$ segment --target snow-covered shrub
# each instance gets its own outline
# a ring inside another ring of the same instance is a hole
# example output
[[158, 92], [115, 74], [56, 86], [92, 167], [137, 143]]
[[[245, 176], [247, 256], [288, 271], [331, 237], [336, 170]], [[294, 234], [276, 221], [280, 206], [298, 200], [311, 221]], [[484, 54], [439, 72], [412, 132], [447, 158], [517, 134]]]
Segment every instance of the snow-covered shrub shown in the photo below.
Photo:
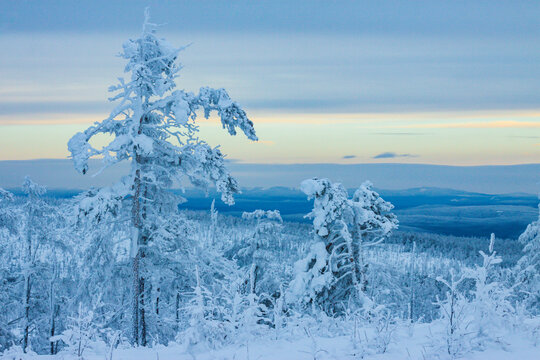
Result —
[[182, 332], [177, 335], [176, 341], [184, 346], [187, 351], [191, 352], [198, 348], [207, 349], [214, 349], [225, 344], [227, 341], [231, 341], [234, 325], [230, 320], [229, 311], [212, 293], [201, 284], [198, 267], [196, 267], [196, 285], [191, 299], [185, 310], [189, 315], [189, 326]]
[[351, 342], [358, 356], [363, 357], [370, 354], [381, 354], [387, 352], [388, 348], [392, 341], [397, 327], [396, 319], [391, 310], [383, 305], [378, 305], [369, 301], [365, 301], [363, 308], [355, 310], [354, 312], [346, 314], [345, 321], [352, 325]]
[[487, 342], [501, 342], [503, 339], [512, 323], [512, 318], [516, 313], [510, 301], [512, 290], [508, 288], [502, 283], [494, 279], [494, 266], [502, 262], [501, 257], [497, 256], [494, 248], [495, 234], [491, 235], [488, 255], [482, 251], [479, 251], [483, 259], [482, 265], [474, 268], [465, 270], [465, 275], [474, 281], [474, 286], [470, 293], [471, 298], [469, 306], [469, 313], [473, 320], [470, 331], [474, 331], [474, 341], [478, 347], [484, 348]]
[[448, 280], [438, 276], [437, 281], [447, 287], [446, 299], [440, 299], [437, 297], [437, 304], [440, 310], [440, 321], [444, 329], [442, 334], [436, 334], [442, 338], [438, 339], [444, 342], [444, 349], [450, 356], [455, 357], [469, 350], [472, 336], [470, 327], [472, 320], [470, 314], [470, 306], [469, 302], [465, 296], [462, 286], [467, 277], [464, 273], [458, 276], [452, 269]]
[[59, 335], [54, 336], [49, 340], [54, 341], [60, 341], [64, 343], [66, 347], [63, 351], [73, 354], [79, 359], [84, 359], [84, 355], [87, 350], [92, 348], [105, 347], [105, 343], [100, 337], [100, 324], [94, 310], [87, 309], [80, 303], [78, 308], [78, 312], [74, 316], [69, 318], [69, 322], [66, 329]]
[[[449, 281], [440, 277], [436, 279], [448, 288], [446, 299], [437, 301], [441, 314], [441, 320], [445, 327], [446, 350], [452, 356], [457, 356], [472, 350], [483, 350], [487, 345], [496, 343], [504, 346], [504, 338], [511, 330], [516, 314], [510, 300], [513, 291], [495, 278], [494, 266], [501, 263], [502, 259], [495, 254], [494, 247], [495, 235], [492, 233], [487, 254], [480, 250], [483, 261], [481, 265], [473, 268], [464, 268], [459, 277], [451, 270]], [[465, 284], [471, 284], [470, 289]]]

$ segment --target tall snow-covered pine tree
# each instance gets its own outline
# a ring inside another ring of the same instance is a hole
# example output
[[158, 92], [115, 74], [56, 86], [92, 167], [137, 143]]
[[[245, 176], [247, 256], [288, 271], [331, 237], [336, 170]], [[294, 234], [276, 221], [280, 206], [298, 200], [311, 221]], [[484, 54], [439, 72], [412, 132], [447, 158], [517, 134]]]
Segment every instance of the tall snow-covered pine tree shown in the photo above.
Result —
[[[83, 174], [88, 171], [88, 160], [92, 157], [102, 157], [105, 167], [127, 160], [131, 165], [131, 170], [119, 183], [109, 188], [102, 188], [92, 196], [100, 204], [87, 204], [89, 208], [107, 209], [114, 208], [123, 198], [131, 198], [132, 235], [131, 246], [133, 281], [132, 337], [135, 344], [147, 345], [145, 311], [145, 285], [144, 262], [147, 248], [151, 243], [157, 220], [169, 211], [175, 211], [178, 202], [167, 189], [187, 178], [193, 185], [205, 188], [213, 184], [221, 193], [223, 202], [233, 204], [233, 194], [239, 191], [238, 183], [229, 173], [225, 165], [224, 157], [218, 147], [213, 148], [198, 138], [197, 111], [202, 110], [206, 118], [215, 110], [221, 119], [221, 125], [232, 135], [236, 135], [238, 128], [251, 140], [257, 140], [253, 124], [237, 103], [232, 101], [224, 89], [201, 88], [198, 94], [176, 89], [175, 80], [181, 68], [177, 62], [179, 50], [155, 34], [157, 26], [149, 22], [147, 11], [142, 33], [139, 38], [124, 43], [121, 57], [128, 61], [124, 71], [130, 74], [130, 79], [119, 78], [119, 83], [109, 89], [114, 95], [110, 100], [119, 102], [106, 119], [73, 136], [68, 144], [76, 169]], [[102, 148], [95, 148], [90, 141], [98, 134], [108, 134], [114, 139]]]

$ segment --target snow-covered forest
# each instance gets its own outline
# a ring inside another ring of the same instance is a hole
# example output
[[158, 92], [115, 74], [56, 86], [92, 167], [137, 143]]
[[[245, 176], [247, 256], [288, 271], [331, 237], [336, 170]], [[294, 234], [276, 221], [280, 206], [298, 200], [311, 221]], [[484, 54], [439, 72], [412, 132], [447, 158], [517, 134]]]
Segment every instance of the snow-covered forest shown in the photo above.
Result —
[[190, 200], [170, 191], [180, 187], [215, 188], [222, 196], [218, 200], [232, 206], [241, 186], [230, 173], [219, 144], [209, 144], [199, 136], [198, 122], [214, 114], [228, 134], [257, 141], [256, 125], [224, 89], [201, 87], [197, 93], [179, 90], [179, 49], [161, 38], [147, 16], [141, 36], [124, 43], [121, 54], [127, 75], [110, 88], [113, 109], [106, 119], [73, 136], [67, 145], [76, 171], [86, 175], [90, 158], [102, 159], [103, 169], [123, 162], [131, 165], [120, 181], [104, 188], [92, 188], [68, 200], [47, 197], [47, 188], [27, 177], [21, 185], [22, 196], [0, 188], [0, 354], [7, 359], [53, 358], [74, 359], [472, 359], [538, 358], [540, 351], [540, 219], [530, 224], [516, 242], [490, 237], [475, 239], [400, 231], [393, 205], [381, 197], [367, 179], [360, 179], [353, 193], [332, 179], [310, 178], [297, 185], [313, 205], [309, 223], [284, 222], [278, 210], [260, 209], [237, 217], [220, 214], [214, 204], [206, 211], [179, 210], [178, 205]]

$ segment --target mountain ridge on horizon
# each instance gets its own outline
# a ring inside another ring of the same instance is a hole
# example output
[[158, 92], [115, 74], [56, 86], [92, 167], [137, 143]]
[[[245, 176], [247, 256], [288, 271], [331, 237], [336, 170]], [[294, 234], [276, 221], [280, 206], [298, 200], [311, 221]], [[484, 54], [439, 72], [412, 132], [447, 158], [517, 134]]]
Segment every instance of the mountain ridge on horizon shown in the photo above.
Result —
[[[341, 182], [347, 189], [356, 187], [366, 180], [370, 180], [376, 188], [388, 190], [404, 190], [416, 188], [430, 188], [449, 189], [486, 194], [510, 194], [514, 193], [535, 194], [540, 193], [540, 164], [496, 165], [464, 166], [421, 164], [383, 163], [345, 164], [330, 163], [310, 164], [255, 164], [236, 162], [231, 162], [227, 165], [232, 174], [236, 177], [243, 188], [284, 186], [291, 188], [298, 187], [302, 180], [315, 177], [326, 177], [335, 182]], [[106, 169], [98, 176], [77, 174], [70, 159], [36, 159], [32, 160], [0, 160], [0, 187], [17, 188], [26, 175], [51, 188], [85, 189], [94, 186], [105, 186], [111, 184], [128, 171], [127, 164], [122, 164]], [[91, 174], [100, 169], [99, 160], [92, 160]]]

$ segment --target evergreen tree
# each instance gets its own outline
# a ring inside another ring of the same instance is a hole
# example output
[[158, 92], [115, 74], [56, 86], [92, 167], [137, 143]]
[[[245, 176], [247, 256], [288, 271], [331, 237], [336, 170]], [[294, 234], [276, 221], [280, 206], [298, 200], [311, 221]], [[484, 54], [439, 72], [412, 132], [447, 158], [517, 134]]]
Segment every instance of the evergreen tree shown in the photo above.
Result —
[[[125, 160], [130, 162], [131, 170], [117, 185], [88, 194], [92, 199], [85, 204], [97, 213], [117, 208], [122, 199], [129, 197], [131, 205], [131, 216], [132, 230], [130, 252], [132, 260], [132, 294], [133, 298], [132, 315], [132, 336], [134, 344], [147, 345], [147, 329], [146, 316], [148, 303], [147, 264], [147, 248], [152, 241], [157, 230], [157, 220], [176, 210], [177, 199], [167, 190], [187, 178], [193, 185], [205, 188], [213, 184], [221, 193], [223, 202], [233, 204], [233, 194], [239, 191], [238, 184], [226, 169], [223, 155], [218, 147], [213, 148], [197, 137], [198, 127], [195, 122], [198, 109], [203, 110], [207, 119], [213, 110], [220, 116], [222, 125], [232, 135], [236, 135], [238, 127], [250, 140], [257, 140], [253, 124], [236, 102], [232, 101], [224, 89], [201, 88], [198, 94], [175, 89], [175, 80], [181, 67], [177, 63], [179, 50], [156, 35], [156, 25], [149, 23], [147, 12], [141, 37], [124, 43], [121, 57], [127, 60], [125, 71], [131, 74], [130, 80], [119, 79], [119, 84], [111, 87], [109, 91], [117, 93], [110, 100], [119, 102], [108, 118], [73, 136], [68, 144], [76, 169], [83, 174], [88, 171], [88, 160], [95, 156], [102, 157], [106, 168]], [[100, 134], [110, 134], [114, 139], [102, 148], [95, 148], [90, 142], [93, 137]]]
[[282, 219], [278, 210], [266, 211], [258, 209], [252, 212], [243, 212], [242, 218], [250, 220], [256, 219], [256, 225], [252, 234], [246, 239], [247, 245], [238, 251], [238, 256], [244, 258], [244, 262], [249, 269], [249, 293], [260, 295], [261, 282], [264, 283], [265, 271], [267, 271], [271, 261], [273, 259], [271, 247], [275, 243], [279, 241], [279, 237], [282, 227]]
[[295, 279], [291, 282], [292, 299], [300, 298], [305, 302], [322, 306], [328, 312], [344, 312], [343, 305], [352, 297], [362, 303], [369, 300], [364, 294], [367, 284], [365, 272], [366, 262], [363, 253], [363, 247], [380, 243], [397, 225], [397, 219], [390, 212], [393, 206], [379, 197], [371, 188], [371, 183], [366, 182], [356, 191], [352, 199], [348, 199], [347, 190], [340, 184], [333, 184], [327, 179], [314, 178], [302, 182], [301, 189], [308, 197], [314, 199], [313, 211], [306, 216], [313, 218], [315, 238], [308, 256], [295, 264]]

